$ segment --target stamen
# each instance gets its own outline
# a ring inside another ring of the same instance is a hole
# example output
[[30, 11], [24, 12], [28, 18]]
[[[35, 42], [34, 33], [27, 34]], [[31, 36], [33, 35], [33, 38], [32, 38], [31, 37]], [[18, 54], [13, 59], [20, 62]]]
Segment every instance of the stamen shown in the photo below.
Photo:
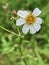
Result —
[[36, 17], [34, 15], [30, 14], [28, 16], [27, 15], [25, 19], [28, 24], [32, 24], [36, 21]]

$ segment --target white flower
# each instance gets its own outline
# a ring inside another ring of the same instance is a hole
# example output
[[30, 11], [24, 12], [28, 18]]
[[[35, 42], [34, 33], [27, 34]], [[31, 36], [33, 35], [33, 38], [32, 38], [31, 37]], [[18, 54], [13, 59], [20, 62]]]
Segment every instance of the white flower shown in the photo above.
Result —
[[16, 25], [18, 26], [23, 25], [22, 32], [25, 34], [27, 34], [29, 30], [31, 34], [33, 34], [39, 31], [41, 27], [40, 23], [41, 25], [42, 23], [42, 19], [39, 17], [38, 16], [40, 15], [41, 11], [37, 8], [35, 8], [32, 13], [28, 12], [25, 10], [24, 11], [20, 10], [17, 12], [17, 15], [21, 17], [17, 20], [16, 21]]

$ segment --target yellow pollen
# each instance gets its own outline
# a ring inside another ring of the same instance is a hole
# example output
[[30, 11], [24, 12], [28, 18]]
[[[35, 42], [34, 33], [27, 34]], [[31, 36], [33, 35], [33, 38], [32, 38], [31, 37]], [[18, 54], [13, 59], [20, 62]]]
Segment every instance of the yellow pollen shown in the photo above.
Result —
[[28, 24], [32, 24], [36, 21], [36, 17], [34, 15], [30, 14], [28, 16], [27, 15], [25, 19]]

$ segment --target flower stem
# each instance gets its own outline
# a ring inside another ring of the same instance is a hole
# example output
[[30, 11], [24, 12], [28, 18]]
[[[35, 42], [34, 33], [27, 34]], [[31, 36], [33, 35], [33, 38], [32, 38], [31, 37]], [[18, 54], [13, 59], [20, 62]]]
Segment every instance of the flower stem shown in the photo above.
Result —
[[[21, 56], [23, 56], [22, 49], [21, 50], [22, 40], [22, 36], [20, 36], [20, 38], [19, 49]], [[25, 64], [26, 65], [27, 65], [25, 58], [23, 60]]]
[[1, 26], [0, 27], [0, 28], [14, 35], [18, 36], [19, 35], [15, 33], [11, 31], [10, 31], [7, 29]]

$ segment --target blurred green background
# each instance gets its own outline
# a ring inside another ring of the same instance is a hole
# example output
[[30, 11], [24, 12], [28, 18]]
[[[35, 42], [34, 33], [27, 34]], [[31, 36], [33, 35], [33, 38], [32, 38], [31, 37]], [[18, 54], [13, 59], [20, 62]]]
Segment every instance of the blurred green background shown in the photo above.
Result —
[[[49, 65], [49, 0], [0, 0], [0, 65]], [[18, 34], [19, 29], [21, 33], [22, 31], [21, 32], [22, 27], [20, 26], [18, 31], [18, 28], [16, 25], [16, 22], [14, 18], [18, 17], [17, 16], [16, 13], [17, 11], [23, 9], [21, 10], [26, 10], [33, 11], [34, 7], [35, 8], [38, 7], [42, 12], [40, 16], [41, 17], [43, 21], [41, 30], [37, 33], [33, 35], [29, 34], [29, 33], [26, 35], [23, 34], [24, 38], [23, 36], [22, 41], [20, 39], [16, 34], [15, 36], [15, 33]], [[21, 45], [19, 44], [20, 42], [22, 43], [21, 47], [21, 51], [19, 47]], [[10, 31], [12, 32], [9, 32]]]

